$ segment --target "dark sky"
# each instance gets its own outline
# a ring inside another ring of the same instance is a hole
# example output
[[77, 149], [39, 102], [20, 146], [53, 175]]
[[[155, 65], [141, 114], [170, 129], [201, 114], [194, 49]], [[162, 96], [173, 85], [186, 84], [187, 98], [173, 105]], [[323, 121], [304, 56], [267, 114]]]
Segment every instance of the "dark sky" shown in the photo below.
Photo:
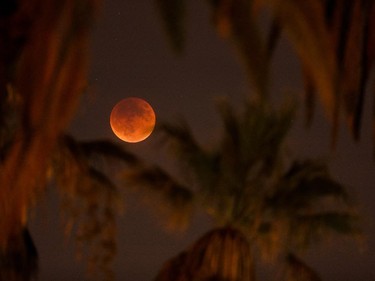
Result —
[[[152, 1], [139, 0], [135, 1], [112, 0], [106, 1], [101, 17], [98, 22], [93, 42], [92, 63], [89, 94], [84, 97], [71, 128], [72, 134], [81, 139], [109, 138], [117, 142], [109, 127], [109, 114], [114, 104], [124, 97], [135, 96], [144, 98], [153, 106], [159, 120], [169, 120], [181, 115], [187, 119], [202, 142], [208, 142], [215, 139], [218, 126], [213, 102], [217, 96], [229, 96], [237, 103], [249, 90], [242, 67], [229, 44], [218, 39], [211, 26], [209, 11], [202, 1], [188, 1], [188, 35], [185, 53], [178, 58], [170, 49]], [[338, 281], [375, 280], [375, 235], [374, 216], [375, 188], [374, 163], [371, 157], [371, 122], [364, 122], [362, 140], [359, 144], [352, 143], [346, 128], [342, 128], [336, 151], [330, 151], [330, 127], [318, 109], [312, 128], [308, 131], [304, 129], [301, 111], [288, 142], [294, 156], [320, 156], [329, 160], [334, 176], [349, 187], [350, 192], [357, 198], [364, 219], [363, 224], [368, 239], [365, 252], [361, 252], [358, 245], [350, 241], [332, 241], [307, 253], [306, 260], [321, 273], [323, 280]], [[119, 253], [115, 263], [117, 280], [142, 281], [151, 281], [164, 261], [175, 255], [210, 228], [210, 220], [199, 213], [186, 233], [174, 234], [166, 232], [150, 211], [137, 202], [134, 196], [128, 196], [125, 213], [119, 221]], [[73, 241], [63, 237], [56, 196], [53, 191], [36, 210], [31, 230], [40, 253], [41, 281], [83, 280], [84, 264], [75, 262], [74, 256]], [[297, 64], [286, 43], [282, 42], [277, 50], [272, 79], [275, 94], [289, 93], [301, 95], [301, 84]], [[155, 140], [151, 137], [142, 143], [128, 145], [129, 149], [155, 161], [159, 159], [155, 151]], [[370, 106], [366, 106], [365, 119], [370, 120]], [[270, 280], [270, 274], [265, 273], [262, 281]]]

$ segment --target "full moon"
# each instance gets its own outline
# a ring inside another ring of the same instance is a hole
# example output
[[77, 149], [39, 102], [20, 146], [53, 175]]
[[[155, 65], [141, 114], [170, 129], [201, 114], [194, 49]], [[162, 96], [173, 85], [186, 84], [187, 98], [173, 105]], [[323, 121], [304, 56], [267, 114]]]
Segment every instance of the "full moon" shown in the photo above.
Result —
[[110, 115], [110, 125], [115, 135], [120, 139], [126, 142], [133, 143], [139, 142], [144, 140], [149, 137], [153, 130], [155, 125], [156, 118], [155, 113], [151, 105], [144, 100], [140, 98], [134, 97], [130, 97], [122, 100], [115, 105]]

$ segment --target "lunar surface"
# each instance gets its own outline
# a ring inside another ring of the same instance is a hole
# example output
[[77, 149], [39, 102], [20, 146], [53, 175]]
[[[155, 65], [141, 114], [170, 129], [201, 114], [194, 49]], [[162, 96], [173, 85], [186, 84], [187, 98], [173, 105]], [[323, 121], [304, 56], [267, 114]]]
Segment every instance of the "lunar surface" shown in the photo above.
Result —
[[129, 97], [131, 98], [126, 98], [117, 103], [112, 110], [110, 117], [110, 124], [113, 131], [116, 136], [120, 139], [126, 142], [133, 143], [139, 142], [144, 140], [150, 136], [155, 126], [156, 118], [155, 113], [151, 105], [144, 100], [140, 98], [134, 97]]

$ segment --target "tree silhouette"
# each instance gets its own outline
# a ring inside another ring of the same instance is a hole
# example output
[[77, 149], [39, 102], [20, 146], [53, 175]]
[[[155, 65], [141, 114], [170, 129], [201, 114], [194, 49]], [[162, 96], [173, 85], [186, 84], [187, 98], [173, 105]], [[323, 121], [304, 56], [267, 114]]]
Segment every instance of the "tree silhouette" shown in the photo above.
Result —
[[173, 214], [182, 213], [183, 218], [189, 217], [185, 212], [192, 209], [183, 206], [193, 206], [201, 208], [215, 220], [215, 228], [200, 239], [184, 252], [168, 262], [155, 280], [256, 280], [254, 259], [282, 262], [285, 280], [317, 280], [316, 274], [299, 257], [300, 252], [332, 234], [356, 236], [360, 233], [357, 223], [357, 217], [345, 188], [331, 177], [325, 164], [317, 160], [296, 160], [287, 158], [285, 151], [285, 141], [294, 113], [293, 107], [287, 106], [278, 111], [259, 100], [245, 102], [243, 111], [239, 114], [226, 102], [222, 102], [219, 107], [223, 130], [222, 135], [213, 146], [205, 147], [198, 143], [187, 123], [175, 124], [164, 124], [159, 128], [172, 150], [172, 155], [181, 173], [172, 177], [158, 166], [138, 165], [123, 175], [127, 185], [133, 184], [151, 190], [156, 190], [162, 194], [167, 206], [174, 206]]
[[[48, 182], [51, 163], [60, 139], [73, 114], [79, 98], [86, 88], [86, 76], [88, 57], [88, 41], [92, 23], [98, 8], [98, 1], [48, 1], [38, 0], [16, 1], [10, 0], [0, 2], [0, 152], [0, 280], [30, 280], [36, 276], [37, 268], [37, 253], [27, 229], [28, 215], [29, 210], [34, 204], [39, 194], [44, 191]], [[90, 170], [92, 176], [99, 176]]]
[[87, 259], [87, 273], [91, 280], [114, 280], [113, 267], [113, 261], [116, 254], [116, 234], [117, 226], [116, 217], [122, 210], [121, 194], [116, 179], [116, 170], [120, 171], [128, 165], [135, 165], [138, 161], [136, 157], [127, 151], [121, 146], [107, 140], [78, 141], [70, 136], [66, 135], [59, 139], [50, 166], [50, 180], [58, 187], [67, 235], [74, 233], [76, 240], [77, 251], [79, 256]]
[[[356, 234], [355, 213], [349, 206], [348, 196], [342, 186], [331, 179], [325, 165], [316, 161], [285, 161], [283, 154], [283, 141], [288, 131], [293, 110], [278, 112], [269, 109], [265, 102], [269, 96], [269, 71], [272, 54], [281, 33], [285, 31], [299, 58], [306, 83], [307, 121], [311, 121], [315, 98], [319, 98], [333, 124], [333, 141], [336, 136], [340, 115], [343, 110], [355, 138], [359, 138], [366, 85], [369, 79], [374, 59], [374, 22], [375, 6], [372, 0], [345, 1], [323, 0], [216, 0], [208, 2], [212, 9], [214, 24], [220, 35], [232, 41], [246, 67], [255, 92], [260, 99], [261, 103], [247, 102], [243, 114], [238, 117], [226, 102], [220, 106], [224, 130], [223, 137], [214, 149], [203, 148], [197, 143], [187, 125], [166, 125], [161, 129], [176, 149], [175, 153], [189, 178], [184, 181], [178, 180], [159, 167], [142, 164], [122, 148], [107, 141], [78, 142], [64, 133], [87, 83], [88, 53], [89, 35], [100, 1], [96, 0], [60, 1], [26, 0], [4, 0], [0, 4], [0, 280], [31, 280], [36, 278], [37, 266], [37, 252], [27, 229], [28, 212], [50, 181], [59, 186], [68, 229], [75, 231], [78, 241], [90, 244], [81, 251], [90, 258], [89, 265], [96, 278], [114, 279], [109, 266], [115, 252], [114, 237], [116, 228], [114, 214], [117, 208], [117, 187], [108, 170], [115, 161], [134, 166], [126, 174], [127, 179], [138, 185], [146, 186], [165, 201], [168, 210], [174, 210], [174, 221], [187, 225], [191, 208], [199, 205], [217, 221], [217, 227], [203, 237], [183, 253], [170, 261], [160, 273], [158, 280], [250, 280], [255, 277], [254, 259], [257, 248], [267, 258], [283, 257], [285, 267], [284, 275], [287, 280], [313, 280], [318, 277], [298, 258], [299, 251], [330, 231], [342, 234]], [[184, 0], [157, 0], [158, 5], [175, 48], [182, 51], [184, 44]], [[271, 15], [269, 35], [261, 34], [259, 27], [259, 14], [264, 9]], [[99, 269], [106, 275], [96, 274]]]
[[[308, 125], [312, 122], [316, 101], [320, 102], [326, 113], [327, 118], [332, 124], [332, 146], [336, 145], [340, 120], [344, 118], [355, 140], [360, 139], [363, 112], [366, 96], [366, 86], [370, 85], [371, 73], [374, 66], [375, 52], [375, 0], [369, 0], [308, 0], [304, 1], [294, 0], [209, 0], [208, 3], [212, 12], [213, 25], [221, 37], [233, 43], [234, 50], [240, 55], [254, 89], [254, 93], [264, 98], [270, 96], [269, 77], [273, 53], [276, 48], [279, 38], [284, 35], [293, 48], [301, 65], [301, 72], [304, 78], [305, 86], [306, 121]], [[158, 0], [161, 15], [173, 47], [179, 52], [183, 51], [183, 44], [186, 40], [185, 35], [185, 11], [189, 1], [181, 0], [176, 1], [166, 0]], [[264, 20], [266, 14], [269, 20]]]

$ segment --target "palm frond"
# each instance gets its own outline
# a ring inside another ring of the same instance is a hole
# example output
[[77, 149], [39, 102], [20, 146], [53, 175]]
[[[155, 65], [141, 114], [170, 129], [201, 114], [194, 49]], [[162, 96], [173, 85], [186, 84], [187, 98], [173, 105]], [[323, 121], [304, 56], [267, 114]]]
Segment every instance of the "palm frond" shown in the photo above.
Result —
[[93, 141], [80, 142], [80, 146], [84, 154], [88, 157], [98, 156], [103, 157], [108, 161], [113, 159], [126, 164], [132, 165], [136, 165], [138, 161], [137, 157], [133, 154], [125, 150], [125, 148], [111, 141], [107, 140], [95, 140]]
[[116, 245], [115, 241], [116, 229], [116, 215], [122, 208], [118, 191], [113, 179], [101, 169], [97, 169], [96, 164], [91, 154], [100, 153], [106, 156], [106, 159], [113, 157], [117, 157], [123, 160], [124, 156], [128, 155], [125, 151], [110, 144], [99, 142], [82, 143], [69, 136], [64, 136], [59, 140], [59, 145], [55, 152], [54, 160], [52, 163], [52, 172], [60, 192], [62, 216], [66, 225], [66, 234], [73, 233], [76, 239], [77, 254], [84, 257], [87, 261], [87, 271], [90, 276], [95, 276], [99, 279], [103, 277], [109, 280], [113, 280], [112, 262], [116, 252]]
[[226, 147], [230, 150], [234, 150], [235, 151], [231, 151], [234, 155], [238, 156], [239, 152], [235, 150], [241, 148], [241, 137], [239, 117], [234, 110], [230, 105], [227, 100], [222, 99], [218, 104], [218, 109], [222, 124], [223, 124], [223, 143], [222, 145]]
[[[78, 102], [78, 98], [85, 88], [86, 80], [88, 39], [91, 26], [97, 6], [97, 1], [52, 1], [46, 2], [38, 0], [31, 1], [19, 1], [12, 25], [5, 27], [13, 32], [8, 38], [11, 42], [7, 40], [7, 36], [0, 36], [6, 41], [2, 47], [14, 49], [10, 51], [11, 58], [1, 62], [8, 73], [2, 77], [1, 88], [9, 83], [20, 99], [19, 105], [14, 112], [19, 120], [14, 133], [15, 141], [9, 144], [6, 157], [1, 164], [0, 180], [2, 187], [0, 191], [0, 211], [3, 218], [0, 222], [0, 226], [3, 230], [0, 234], [0, 246], [4, 246], [8, 237], [21, 231], [27, 220], [27, 210], [38, 194], [46, 186], [45, 175], [52, 152], [56, 144], [58, 137], [66, 127]], [[5, 203], [3, 197], [12, 200]], [[75, 20], [78, 12], [80, 20]], [[23, 42], [13, 42], [19, 39]]]
[[293, 247], [297, 249], [305, 249], [314, 243], [319, 242], [335, 234], [356, 238], [360, 238], [359, 218], [350, 199], [345, 187], [332, 179], [328, 172], [328, 167], [320, 161], [307, 160], [305, 161], [295, 161], [291, 165], [275, 182], [274, 189], [263, 198], [264, 208], [261, 222], [257, 231], [256, 241], [261, 249], [262, 256], [267, 260], [274, 260], [289, 247]]
[[[246, 100], [243, 112], [236, 114], [234, 109], [228, 103], [224, 101], [219, 104], [219, 111], [222, 121], [224, 129], [222, 136], [223, 141], [220, 146], [221, 152], [224, 156], [224, 160], [228, 162], [232, 169], [239, 169], [239, 167], [247, 169], [256, 164], [257, 161], [264, 161], [266, 167], [272, 170], [274, 166], [270, 165], [273, 159], [278, 159], [280, 149], [291, 126], [294, 114], [294, 107], [288, 106], [278, 111], [265, 104], [258, 100]], [[240, 163], [233, 163], [234, 157]], [[225, 157], [226, 153], [229, 156]]]
[[355, 123], [358, 122], [361, 115], [363, 105], [362, 103], [364, 92], [363, 78], [368, 75], [363, 72], [367, 72], [366, 66], [367, 66], [367, 62], [362, 61], [365, 59], [366, 38], [363, 27], [365, 24], [365, 19], [362, 15], [362, 1], [356, 1], [351, 4], [349, 16], [346, 17], [352, 20], [350, 20], [346, 29], [347, 34], [345, 34], [346, 44], [340, 44], [344, 49], [343, 53], [342, 72], [342, 81], [343, 95], [345, 104], [344, 104], [350, 129], [355, 139], [359, 138], [360, 127]]
[[273, 220], [268, 220], [268, 218], [263, 218], [257, 229], [253, 232], [252, 236], [254, 236], [254, 244], [259, 253], [261, 260], [268, 262], [275, 262], [285, 251], [288, 245], [288, 235], [289, 229], [288, 218], [280, 218]]
[[316, 272], [302, 261], [302, 260], [295, 255], [291, 253], [286, 257], [286, 266], [283, 280], [288, 281], [320, 281], [322, 280]]
[[359, 227], [359, 216], [350, 212], [330, 211], [332, 212], [327, 212], [297, 215], [291, 218], [290, 231], [292, 245], [303, 250], [313, 243], [319, 242], [323, 239], [327, 240], [332, 234], [356, 238], [360, 238], [361, 230]]
[[[128, 186], [141, 188], [145, 197], [144, 197], [153, 207], [157, 207], [162, 213], [167, 214], [169, 221], [169, 228], [185, 228], [187, 225], [190, 218], [194, 200], [194, 193], [188, 188], [175, 179], [158, 166], [152, 166], [150, 167], [141, 165], [137, 165], [130, 169], [126, 170], [123, 174], [123, 182]], [[157, 197], [161, 200], [161, 204], [154, 204]]]
[[338, 203], [341, 202], [347, 206], [350, 204], [349, 199], [349, 195], [344, 186], [333, 180], [329, 174], [327, 166], [317, 161], [310, 160], [301, 162], [297, 161], [293, 162], [289, 169], [285, 173], [276, 187], [275, 193], [269, 198], [268, 204], [273, 208], [277, 208], [287, 210], [294, 210], [291, 212], [295, 212], [298, 210], [308, 210], [313, 207], [321, 200], [330, 197]]
[[[372, 64], [373, 66], [375, 59], [375, 6], [373, 3], [368, 10], [369, 17], [368, 24], [367, 29], [368, 27], [368, 33], [366, 55], [367, 59], [365, 60], [369, 63], [368, 64], [367, 66], [369, 70]], [[373, 101], [372, 112], [372, 127], [373, 149], [373, 157], [375, 160], [375, 101], [374, 103], [375, 97], [375, 92], [372, 88], [372, 97]]]
[[273, 54], [276, 48], [277, 44], [280, 39], [282, 31], [282, 27], [280, 21], [279, 21], [276, 16], [274, 19], [273, 17], [271, 24], [270, 29], [267, 36], [267, 43], [266, 47], [267, 55], [268, 59], [271, 60]]
[[248, 101], [245, 105], [245, 111], [241, 119], [241, 137], [242, 143], [241, 147], [244, 167], [250, 168], [255, 165], [260, 165], [260, 173], [268, 174], [269, 175], [277, 170], [277, 166], [280, 165], [281, 153], [284, 146], [286, 136], [292, 124], [295, 110], [294, 106], [286, 106], [283, 108], [277, 110], [259, 102], [254, 102]]
[[185, 0], [155, 0], [158, 9], [164, 25], [167, 34], [172, 46], [175, 51], [180, 52], [183, 50], [185, 43], [186, 36], [185, 31], [185, 15], [186, 11], [185, 4], [186, 6]]
[[209, 150], [208, 148], [204, 148], [196, 139], [191, 130], [184, 120], [179, 123], [172, 124], [168, 123], [162, 124], [160, 128], [162, 133], [166, 139], [166, 142], [170, 144], [171, 154], [175, 155], [177, 161], [176, 163], [179, 167], [182, 173], [181, 174], [185, 179], [190, 180], [191, 177], [198, 182], [200, 188], [208, 189], [208, 193], [211, 193], [210, 189], [214, 187], [219, 170], [218, 169], [218, 156], [215, 150]]
[[311, 77], [307, 70], [304, 68], [302, 68], [303, 80], [305, 92], [304, 100], [305, 110], [305, 121], [306, 127], [310, 127], [312, 123], [314, 116], [316, 105], [316, 89]]
[[109, 178], [109, 177], [102, 172], [94, 168], [90, 167], [88, 171], [88, 176], [94, 181], [98, 183], [98, 185], [114, 191], [116, 190], [116, 186], [114, 184]]
[[255, 92], [260, 98], [267, 98], [269, 94], [268, 83], [269, 75], [268, 71], [269, 67], [266, 48], [259, 31], [256, 26], [256, 20], [252, 12], [253, 8], [251, 1], [239, 0], [241, 1], [231, 1], [224, 0], [220, 1], [211, 1], [213, 11], [214, 23], [219, 33], [223, 37], [229, 37], [233, 42], [239, 54], [243, 60], [246, 68], [249, 74], [249, 79], [253, 84]]
[[257, 5], [269, 7], [272, 15], [272, 25], [286, 33], [302, 64], [302, 72], [305, 78], [307, 124], [311, 121], [316, 96], [318, 97], [329, 119], [332, 123], [332, 145], [336, 145], [341, 114], [344, 113], [349, 128], [355, 140], [360, 140], [362, 118], [365, 102], [366, 88], [370, 78], [369, 74], [374, 66], [374, 21], [375, 5], [373, 1], [362, 0], [358, 1], [316, 1], [312, 0], [304, 1], [289, 0], [285, 1], [273, 0], [260, 0]]
[[334, 120], [332, 113], [334, 110], [337, 92], [336, 85], [338, 77], [335, 58], [335, 50], [330, 40], [330, 35], [325, 25], [324, 14], [324, 8], [321, 1], [307, 0], [309, 1], [301, 1], [289, 0], [282, 3], [279, 1], [271, 1], [275, 14], [280, 21], [284, 29], [293, 45], [309, 75], [313, 80], [321, 99], [323, 105], [330, 119]]
[[203, 152], [196, 153], [202, 150], [197, 141], [186, 121], [180, 119], [180, 122], [172, 124], [170, 123], [164, 123], [159, 126], [161, 132], [167, 141], [171, 143], [173, 149], [180, 155], [187, 158], [189, 154], [200, 154]]

